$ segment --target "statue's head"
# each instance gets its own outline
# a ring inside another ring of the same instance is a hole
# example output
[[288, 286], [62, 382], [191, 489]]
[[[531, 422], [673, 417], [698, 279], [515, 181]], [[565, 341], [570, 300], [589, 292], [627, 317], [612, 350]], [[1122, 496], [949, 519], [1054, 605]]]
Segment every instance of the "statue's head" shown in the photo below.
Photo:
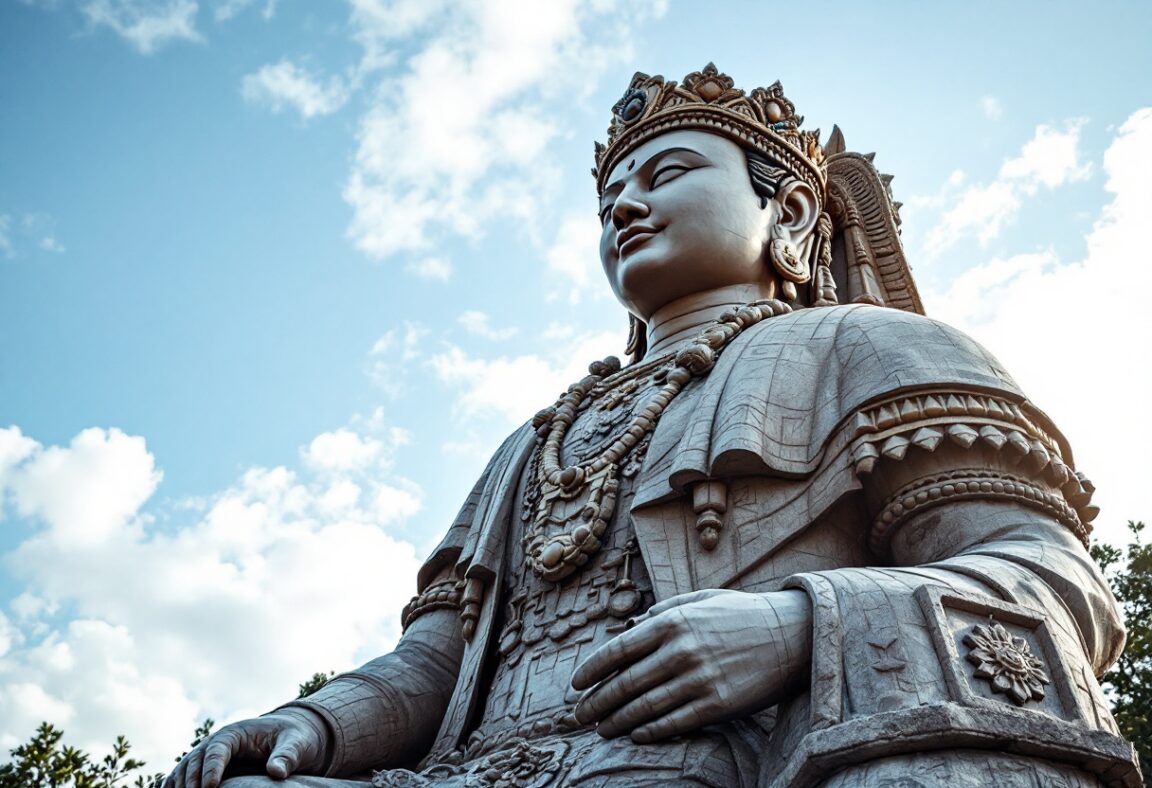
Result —
[[607, 145], [596, 144], [596, 175], [602, 219], [601, 257], [611, 288], [631, 313], [642, 321], [676, 298], [733, 284], [759, 284], [792, 301], [798, 297], [795, 285], [809, 282], [827, 236], [827, 217], [820, 221], [825, 202], [826, 173], [818, 132], [800, 131], [801, 119], [778, 83], [749, 93], [733, 88], [732, 80], [709, 64], [703, 71], [691, 74], [680, 84], [637, 73], [624, 97], [615, 105]]

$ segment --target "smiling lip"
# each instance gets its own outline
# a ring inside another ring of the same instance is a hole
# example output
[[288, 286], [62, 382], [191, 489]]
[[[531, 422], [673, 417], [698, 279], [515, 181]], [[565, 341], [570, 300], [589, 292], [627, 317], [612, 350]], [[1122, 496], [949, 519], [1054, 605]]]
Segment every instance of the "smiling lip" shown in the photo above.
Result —
[[622, 255], [645, 243], [659, 231], [655, 228], [639, 225], [633, 225], [626, 228], [619, 233], [617, 237], [617, 245], [618, 253]]

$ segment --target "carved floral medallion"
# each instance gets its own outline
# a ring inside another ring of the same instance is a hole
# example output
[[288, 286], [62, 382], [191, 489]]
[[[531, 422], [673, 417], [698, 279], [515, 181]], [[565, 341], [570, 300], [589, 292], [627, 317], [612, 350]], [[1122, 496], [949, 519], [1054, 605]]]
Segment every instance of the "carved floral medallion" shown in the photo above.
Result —
[[1044, 686], [1051, 683], [1043, 662], [1031, 653], [1028, 643], [1022, 638], [1013, 636], [1001, 625], [990, 618], [988, 625], [976, 624], [970, 633], [964, 636], [963, 643], [971, 648], [965, 659], [977, 667], [973, 675], [989, 681], [994, 692], [1006, 694], [1016, 705], [1023, 705], [1028, 702], [1042, 700], [1045, 696]]

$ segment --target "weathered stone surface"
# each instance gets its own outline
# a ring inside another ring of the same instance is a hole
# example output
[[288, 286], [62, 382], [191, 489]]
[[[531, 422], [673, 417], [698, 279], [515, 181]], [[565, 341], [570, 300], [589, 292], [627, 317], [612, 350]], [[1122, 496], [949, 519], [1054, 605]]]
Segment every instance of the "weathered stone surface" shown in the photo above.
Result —
[[[632, 316], [631, 365], [607, 358], [503, 444], [422, 571], [398, 648], [268, 716], [228, 726], [201, 745], [173, 772], [173, 785], [213, 787], [232, 758], [267, 761], [269, 772], [299, 786], [586, 786], [680, 784], [716, 786], [1140, 785], [1132, 748], [1120, 738], [1095, 680], [1118, 656], [1124, 636], [1114, 601], [1084, 547], [1093, 514], [1090, 483], [1075, 472], [1065, 439], [987, 352], [959, 332], [925, 317], [900, 244], [896, 206], [871, 156], [848, 152], [838, 129], [824, 150], [777, 85], [744, 93], [711, 65], [678, 84], [638, 74], [616, 108], [607, 143], [595, 155], [603, 218], [602, 259], [609, 286]], [[269, 786], [265, 777], [232, 777], [227, 788]]]

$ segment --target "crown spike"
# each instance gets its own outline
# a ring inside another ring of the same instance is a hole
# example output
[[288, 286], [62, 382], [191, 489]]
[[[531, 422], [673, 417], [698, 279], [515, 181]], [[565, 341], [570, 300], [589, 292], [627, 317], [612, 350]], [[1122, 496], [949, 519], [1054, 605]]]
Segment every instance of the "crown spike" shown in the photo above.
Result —
[[823, 146], [825, 155], [829, 156], [844, 152], [846, 148], [844, 136], [839, 126], [834, 124], [832, 131], [827, 141]]

